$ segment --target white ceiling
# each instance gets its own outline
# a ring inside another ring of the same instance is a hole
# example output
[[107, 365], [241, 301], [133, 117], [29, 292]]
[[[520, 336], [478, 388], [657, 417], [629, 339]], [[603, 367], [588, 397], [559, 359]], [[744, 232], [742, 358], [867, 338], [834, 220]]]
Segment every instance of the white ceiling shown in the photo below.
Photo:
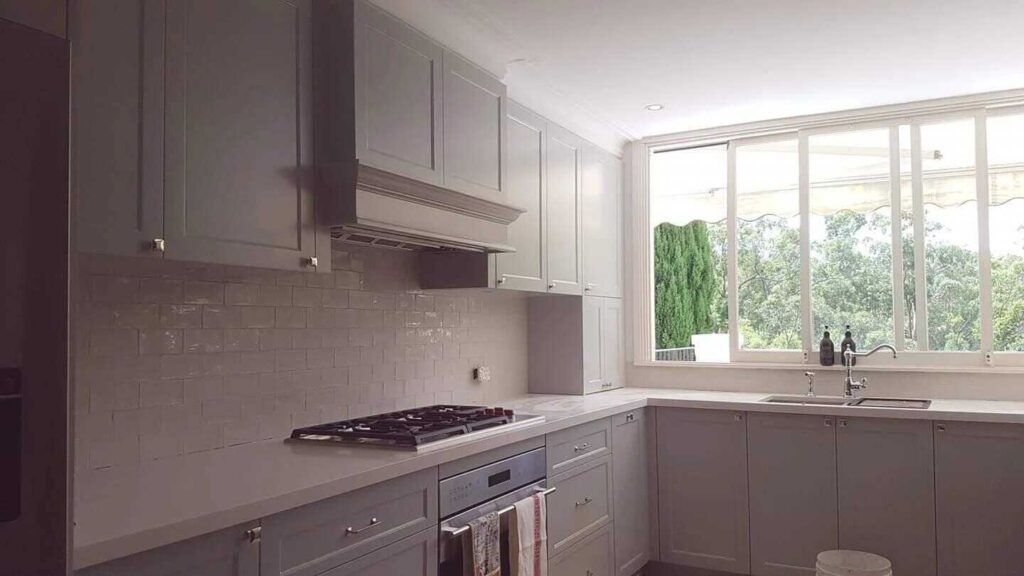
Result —
[[[618, 149], [625, 140], [689, 129], [1012, 88], [1024, 88], [1024, 1], [1014, 0], [387, 0], [373, 1], [506, 80], [512, 97], [608, 148]], [[666, 106], [662, 112], [649, 112], [644, 107], [654, 102]]]

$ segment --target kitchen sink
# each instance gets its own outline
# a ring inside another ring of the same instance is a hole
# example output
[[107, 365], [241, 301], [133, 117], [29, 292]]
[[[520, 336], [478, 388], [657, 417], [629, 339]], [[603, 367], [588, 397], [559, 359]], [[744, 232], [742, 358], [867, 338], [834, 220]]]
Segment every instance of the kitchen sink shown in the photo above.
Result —
[[817, 396], [795, 395], [777, 395], [770, 396], [762, 400], [762, 402], [773, 403], [793, 404], [814, 405], [848, 405], [853, 399], [835, 396]]
[[931, 401], [922, 399], [877, 398], [862, 398], [852, 401], [851, 406], [870, 407], [916, 409], [926, 409], [930, 407]]
[[871, 407], [878, 408], [923, 409], [928, 409], [932, 401], [921, 399], [886, 398], [849, 398], [837, 396], [776, 395], [763, 398], [762, 402], [770, 403], [831, 406]]

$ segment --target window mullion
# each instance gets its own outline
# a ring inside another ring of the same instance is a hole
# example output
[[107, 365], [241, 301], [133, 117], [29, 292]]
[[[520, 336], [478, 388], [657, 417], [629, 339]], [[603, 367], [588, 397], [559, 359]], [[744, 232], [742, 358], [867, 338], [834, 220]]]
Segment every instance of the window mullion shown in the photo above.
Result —
[[892, 280], [893, 294], [894, 338], [895, 347], [901, 351], [905, 350], [904, 307], [904, 273], [902, 237], [902, 201], [901, 178], [901, 159], [899, 129], [899, 125], [895, 124], [889, 127], [890, 171], [891, 203]]
[[981, 351], [985, 356], [987, 363], [991, 363], [991, 354], [993, 343], [992, 299], [991, 280], [991, 259], [989, 225], [989, 187], [987, 145], [987, 126], [986, 113], [983, 109], [978, 111], [975, 117], [976, 186], [977, 194], [979, 277]]
[[726, 200], [727, 210], [727, 291], [730, 358], [736, 362], [740, 346], [739, 341], [738, 284], [738, 231], [737, 220], [736, 149], [735, 144], [731, 141], [727, 147], [727, 196]]
[[810, 290], [811, 285], [810, 244], [810, 207], [809, 184], [809, 158], [808, 135], [802, 130], [798, 135], [799, 192], [800, 230], [800, 266], [802, 337], [802, 349], [804, 353], [804, 361], [808, 363], [813, 344], [813, 315]]
[[929, 351], [928, 325], [927, 278], [925, 250], [925, 229], [921, 139], [921, 124], [915, 121], [911, 126], [911, 145], [913, 208], [915, 275], [915, 301], [916, 305], [915, 324], [919, 351]]

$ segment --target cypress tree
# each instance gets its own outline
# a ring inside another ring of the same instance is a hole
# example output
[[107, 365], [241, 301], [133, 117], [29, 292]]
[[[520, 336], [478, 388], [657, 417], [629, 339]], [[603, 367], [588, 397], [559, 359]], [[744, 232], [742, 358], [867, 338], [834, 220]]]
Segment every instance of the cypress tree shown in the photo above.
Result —
[[685, 347], [690, 346], [692, 335], [709, 331], [712, 326], [712, 313], [711, 309], [715, 284], [715, 274], [711, 243], [709, 239], [707, 224], [697, 221], [681, 227], [668, 223], [663, 223], [656, 227], [654, 242], [654, 260], [656, 345], [657, 349]]

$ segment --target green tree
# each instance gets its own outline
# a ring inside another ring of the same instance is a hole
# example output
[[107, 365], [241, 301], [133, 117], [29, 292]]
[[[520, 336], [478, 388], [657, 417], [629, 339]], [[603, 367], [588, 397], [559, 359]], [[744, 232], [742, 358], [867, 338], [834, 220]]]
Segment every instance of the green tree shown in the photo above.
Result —
[[693, 222], [681, 227], [666, 223], [660, 224], [655, 230], [654, 246], [655, 256], [655, 298], [656, 346], [660, 349], [691, 346], [691, 335], [708, 331], [712, 325], [712, 308], [715, 292], [715, 264], [706, 224], [702, 222]]

